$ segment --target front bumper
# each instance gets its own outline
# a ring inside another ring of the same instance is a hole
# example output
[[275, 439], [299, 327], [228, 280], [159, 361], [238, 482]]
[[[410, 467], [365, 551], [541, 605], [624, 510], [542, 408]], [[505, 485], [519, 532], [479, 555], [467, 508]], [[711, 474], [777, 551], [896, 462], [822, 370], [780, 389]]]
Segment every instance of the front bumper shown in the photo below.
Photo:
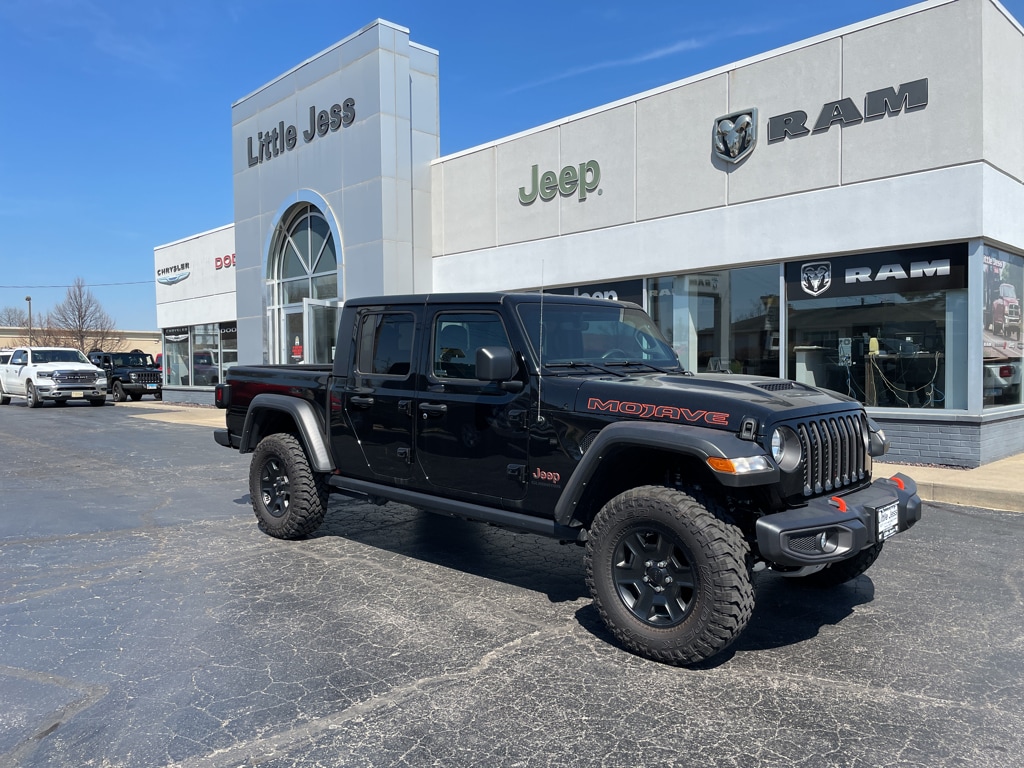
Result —
[[122, 381], [121, 383], [124, 391], [130, 394], [156, 394], [162, 390], [162, 385], [158, 383], [144, 383], [128, 381]]
[[36, 392], [41, 399], [52, 400], [59, 400], [75, 398], [97, 399], [106, 397], [106, 388], [99, 385], [73, 385], [63, 384], [49, 385], [38, 382], [36, 386]]
[[891, 478], [878, 479], [865, 488], [846, 494], [812, 499], [806, 506], [764, 516], [756, 522], [757, 543], [763, 559], [775, 564], [786, 566], [822, 565], [851, 557], [866, 547], [873, 545], [913, 526], [921, 518], [921, 502], [915, 481], [898, 473]]

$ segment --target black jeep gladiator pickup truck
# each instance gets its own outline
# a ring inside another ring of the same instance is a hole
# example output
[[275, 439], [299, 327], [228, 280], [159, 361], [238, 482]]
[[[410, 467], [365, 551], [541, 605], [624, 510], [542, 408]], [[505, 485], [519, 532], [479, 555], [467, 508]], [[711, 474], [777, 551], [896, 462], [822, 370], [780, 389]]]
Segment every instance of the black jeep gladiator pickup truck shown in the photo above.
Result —
[[365, 298], [346, 301], [340, 320], [334, 365], [234, 366], [215, 393], [228, 425], [213, 436], [222, 445], [253, 453], [249, 477], [250, 498], [261, 530], [277, 538], [301, 538], [321, 526], [332, 490], [484, 522], [585, 545], [586, 580], [600, 614], [615, 637], [629, 650], [659, 661], [689, 665], [726, 649], [744, 628], [754, 608], [752, 573], [766, 568], [828, 587], [862, 574], [877, 559], [885, 541], [919, 521], [922, 507], [913, 480], [903, 475], [872, 479], [872, 458], [887, 451], [886, 437], [855, 400], [788, 380], [728, 374], [694, 375], [686, 372], [650, 318], [635, 304], [543, 294], [462, 294]]

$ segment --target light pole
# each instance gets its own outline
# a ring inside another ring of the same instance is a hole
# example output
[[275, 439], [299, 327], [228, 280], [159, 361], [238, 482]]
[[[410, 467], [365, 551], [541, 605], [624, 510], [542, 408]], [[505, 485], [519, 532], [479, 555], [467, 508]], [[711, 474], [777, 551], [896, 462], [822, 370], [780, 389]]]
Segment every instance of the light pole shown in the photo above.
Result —
[[32, 315], [31, 296], [26, 296], [25, 299], [28, 305], [28, 346], [32, 347]]

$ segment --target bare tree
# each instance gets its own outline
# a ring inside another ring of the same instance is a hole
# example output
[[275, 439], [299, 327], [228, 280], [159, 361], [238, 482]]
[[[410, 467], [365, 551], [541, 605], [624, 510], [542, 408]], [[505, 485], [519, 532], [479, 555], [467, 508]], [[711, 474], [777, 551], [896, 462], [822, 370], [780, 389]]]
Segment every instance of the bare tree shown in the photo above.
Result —
[[78, 277], [68, 289], [65, 299], [54, 307], [39, 323], [40, 330], [33, 333], [38, 343], [75, 347], [84, 352], [97, 348], [114, 351], [119, 350], [124, 343], [115, 332], [115, 321], [107, 313], [86, 286], [84, 280]]
[[0, 309], [0, 327], [15, 327], [19, 328], [23, 327], [27, 328], [27, 313], [19, 307], [6, 306]]

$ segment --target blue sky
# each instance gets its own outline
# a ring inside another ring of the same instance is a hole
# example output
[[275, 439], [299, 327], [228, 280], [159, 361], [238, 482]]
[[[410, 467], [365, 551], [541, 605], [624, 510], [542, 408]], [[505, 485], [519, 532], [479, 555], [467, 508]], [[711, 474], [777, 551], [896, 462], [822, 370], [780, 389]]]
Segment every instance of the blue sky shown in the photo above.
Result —
[[[0, 306], [27, 307], [23, 297], [32, 294], [34, 315], [63, 301], [67, 286], [80, 276], [121, 329], [156, 329], [153, 248], [233, 221], [230, 104], [379, 17], [409, 28], [412, 40], [440, 52], [441, 152], [449, 154], [913, 4], [904, 0], [792, 0], [782, 5], [761, 0], [612, 2], [564, 0], [502, 2], [311, 0], [0, 0]], [[1019, 20], [1024, 19], [1024, 0], [1004, 0], [1003, 5]]]

